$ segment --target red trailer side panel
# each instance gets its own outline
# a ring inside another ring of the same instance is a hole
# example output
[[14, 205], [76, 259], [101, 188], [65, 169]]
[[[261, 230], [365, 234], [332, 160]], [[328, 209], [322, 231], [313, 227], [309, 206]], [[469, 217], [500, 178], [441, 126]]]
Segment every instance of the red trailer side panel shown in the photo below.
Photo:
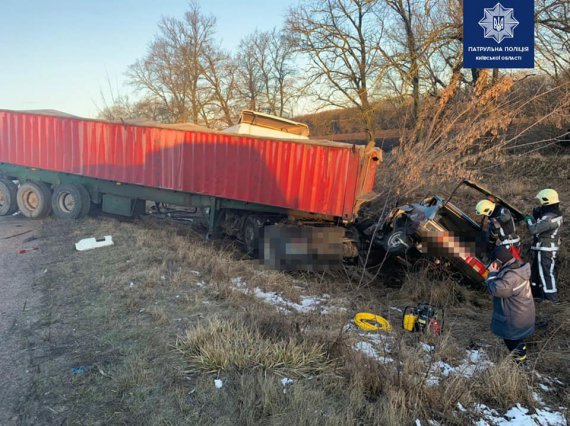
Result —
[[324, 141], [281, 140], [211, 132], [183, 131], [157, 127], [147, 127], [73, 118], [0, 110], [0, 162], [145, 186], [189, 192], [320, 214], [353, 218], [358, 205], [358, 198], [373, 191], [378, 154], [377, 150], [366, 153], [364, 147]]

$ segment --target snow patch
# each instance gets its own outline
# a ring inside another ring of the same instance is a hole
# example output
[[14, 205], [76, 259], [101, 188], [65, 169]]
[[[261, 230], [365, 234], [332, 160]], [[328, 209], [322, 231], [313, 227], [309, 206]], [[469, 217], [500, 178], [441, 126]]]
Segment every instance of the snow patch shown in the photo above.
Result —
[[544, 400], [542, 399], [541, 395], [536, 392], [533, 392], [532, 394], [533, 400], [539, 404], [544, 406], [545, 404]]
[[330, 297], [327, 293], [320, 296], [302, 296], [299, 304], [286, 299], [276, 292], [270, 291], [265, 291], [257, 287], [250, 291], [242, 277], [233, 277], [231, 282], [237, 289], [245, 294], [253, 293], [254, 296], [269, 304], [274, 305], [284, 311], [290, 311], [292, 310], [301, 313], [307, 313], [316, 310], [323, 302], [327, 301]]
[[377, 350], [373, 347], [371, 343], [362, 341], [361, 341], [354, 344], [354, 349], [358, 350], [367, 356], [378, 361], [383, 364], [387, 364], [393, 362], [394, 362], [393, 358], [385, 356], [380, 355]]
[[451, 375], [460, 375], [467, 378], [473, 377], [476, 373], [480, 373], [494, 364], [488, 358], [487, 354], [482, 350], [467, 350], [467, 356], [460, 365], [455, 367], [443, 361], [436, 361], [430, 368], [430, 374], [427, 380], [427, 384], [430, 386], [438, 385], [441, 377], [448, 377]]
[[476, 424], [478, 426], [486, 426], [490, 425], [497, 426], [529, 426], [533, 425], [550, 426], [566, 426], [567, 424], [564, 414], [559, 412], [553, 411], [547, 408], [541, 409], [537, 409], [535, 414], [531, 414], [529, 410], [519, 404], [511, 408], [502, 416], [495, 410], [490, 408], [483, 404], [477, 404], [475, 410], [483, 416]]
[[552, 388], [541, 383], [539, 385], [540, 389], [546, 392], [548, 392], [552, 390]]

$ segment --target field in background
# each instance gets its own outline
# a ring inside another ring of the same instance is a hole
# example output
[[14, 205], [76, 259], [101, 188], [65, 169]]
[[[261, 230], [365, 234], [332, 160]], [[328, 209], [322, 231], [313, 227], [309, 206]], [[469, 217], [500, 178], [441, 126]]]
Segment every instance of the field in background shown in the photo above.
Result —
[[[529, 340], [529, 370], [520, 369], [507, 360], [503, 343], [490, 333], [491, 299], [481, 288], [468, 288], [445, 274], [431, 273], [429, 268], [400, 274], [397, 281], [387, 269], [372, 285], [359, 285], [358, 276], [349, 270], [331, 274], [287, 274], [262, 270], [230, 241], [207, 242], [190, 227], [146, 217], [131, 223], [101, 216], [71, 223], [48, 218], [38, 244], [43, 260], [36, 267], [45, 272], [36, 285], [43, 301], [22, 342], [32, 352], [31, 372], [33, 380], [18, 420], [22, 423], [233, 424], [410, 424], [417, 420], [461, 425], [492, 416], [491, 408], [498, 416], [518, 403], [532, 410], [554, 410], [570, 406], [570, 296], [568, 254], [570, 235], [566, 224], [561, 255], [561, 305], [538, 305], [538, 315], [549, 323]], [[557, 189], [570, 206], [568, 157], [536, 157], [511, 162], [498, 173], [492, 167], [483, 172], [489, 187], [528, 211], [535, 193], [547, 185]], [[439, 338], [401, 332], [401, 308], [419, 302], [429, 302], [446, 306], [445, 332]], [[371, 311], [387, 317], [395, 327], [392, 333], [365, 333], [351, 324], [355, 312]], [[83, 237], [112, 235], [116, 245], [79, 254], [73, 244]]]

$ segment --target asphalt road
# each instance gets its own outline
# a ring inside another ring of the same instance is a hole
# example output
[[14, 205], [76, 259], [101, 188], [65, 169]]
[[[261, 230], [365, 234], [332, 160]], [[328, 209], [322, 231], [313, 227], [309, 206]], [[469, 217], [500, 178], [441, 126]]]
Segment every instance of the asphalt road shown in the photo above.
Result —
[[[30, 355], [23, 332], [26, 328], [40, 302], [40, 295], [33, 288], [34, 283], [42, 272], [38, 261], [41, 254], [40, 250], [34, 250], [38, 245], [35, 239], [41, 227], [41, 221], [28, 220], [20, 216], [0, 217], [0, 425], [19, 424], [18, 406], [22, 403], [30, 384], [32, 375], [29, 370], [30, 360]], [[21, 254], [21, 250], [31, 250]]]

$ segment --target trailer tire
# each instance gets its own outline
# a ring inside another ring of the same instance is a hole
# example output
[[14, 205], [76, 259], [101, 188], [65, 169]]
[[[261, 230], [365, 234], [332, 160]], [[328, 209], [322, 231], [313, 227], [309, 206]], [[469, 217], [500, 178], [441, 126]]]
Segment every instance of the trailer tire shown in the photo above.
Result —
[[90, 197], [88, 192], [82, 185], [70, 184], [63, 184], [56, 187], [51, 198], [51, 205], [55, 216], [64, 219], [78, 219], [85, 216], [88, 212], [90, 207]]
[[91, 207], [91, 197], [88, 190], [82, 185], [77, 184], [77, 186], [81, 193], [82, 207], [80, 218], [87, 216], [89, 214]]
[[17, 199], [17, 194], [18, 188], [11, 180], [5, 179], [0, 179], [0, 216], [12, 215], [14, 213], [18, 210]]
[[28, 181], [21, 185], [17, 193], [17, 205], [23, 215], [28, 218], [37, 219], [43, 218], [49, 215], [51, 211], [51, 191], [45, 183], [38, 181]]

